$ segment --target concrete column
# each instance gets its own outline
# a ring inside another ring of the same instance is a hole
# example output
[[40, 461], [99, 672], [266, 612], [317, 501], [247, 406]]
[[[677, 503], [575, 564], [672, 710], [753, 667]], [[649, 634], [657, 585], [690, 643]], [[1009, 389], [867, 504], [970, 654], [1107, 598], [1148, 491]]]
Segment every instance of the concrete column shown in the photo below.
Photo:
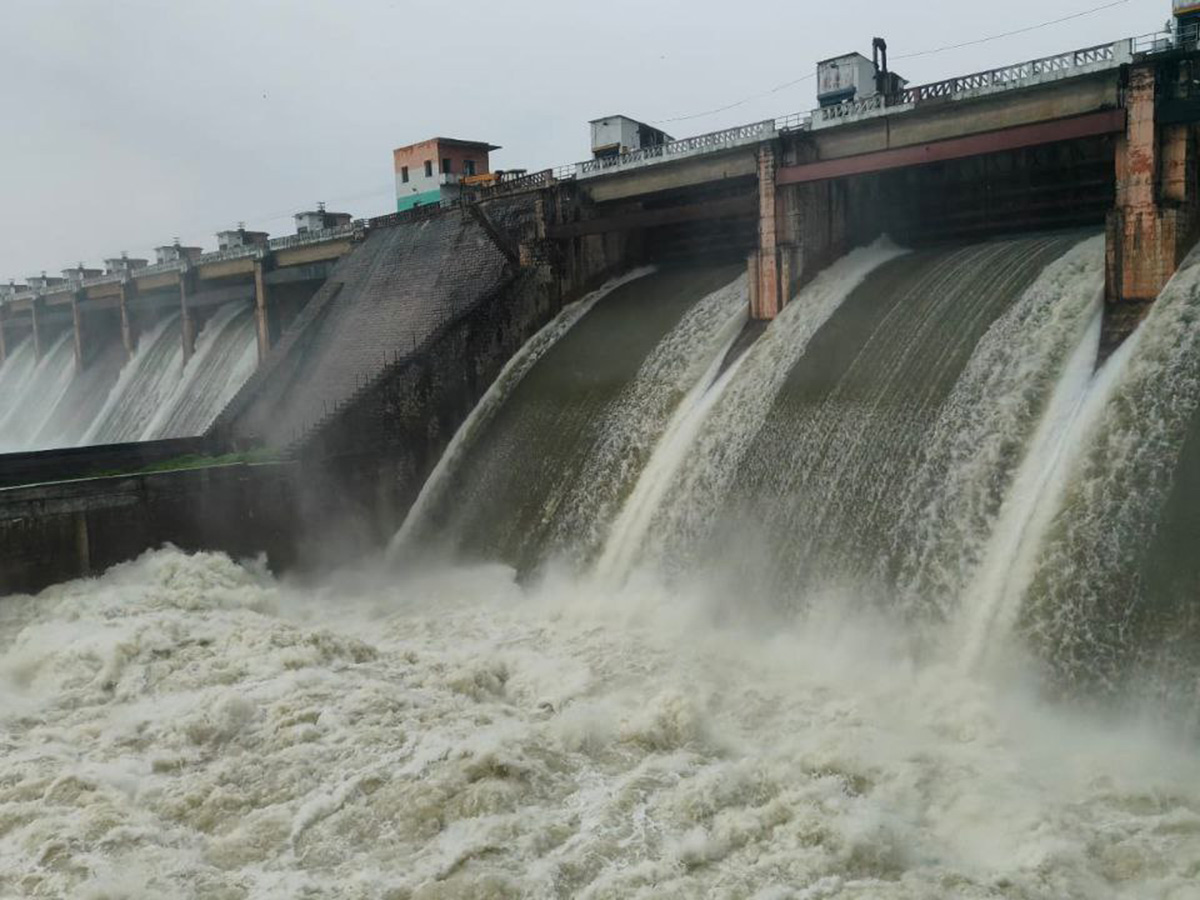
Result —
[[73, 293], [71, 302], [74, 336], [74, 356], [76, 373], [82, 372], [87, 363], [86, 352], [87, 346], [86, 342], [84, 317], [82, 312], [81, 303], [86, 297], [86, 291], [81, 289]]
[[1127, 120], [1125, 133], [1118, 136], [1115, 149], [1116, 187], [1115, 207], [1108, 217], [1106, 232], [1106, 306], [1101, 352], [1105, 356], [1132, 331], [1166, 284], [1194, 242], [1197, 220], [1195, 189], [1196, 142], [1191, 125], [1158, 125], [1156, 117], [1157, 80], [1162, 75], [1154, 64], [1130, 67], [1125, 97]]
[[776, 157], [774, 148], [770, 145], [761, 145], [758, 151], [758, 171], [759, 215], [757, 261], [757, 291], [752, 294], [751, 318], [769, 321], [777, 316], [782, 306], [780, 286], [776, 210]]
[[266, 260], [257, 260], [254, 265], [256, 326], [257, 334], [258, 358], [260, 364], [266, 356], [272, 344], [271, 337], [271, 314], [269, 289], [264, 278], [269, 265]]
[[184, 269], [180, 274], [179, 286], [180, 290], [181, 318], [181, 328], [184, 366], [194, 354], [197, 331], [197, 325], [193, 313], [188, 304], [188, 296], [193, 293], [194, 273], [189, 269]]
[[41, 317], [44, 306], [44, 300], [40, 297], [35, 297], [31, 303], [31, 317], [32, 337], [36, 360], [40, 361], [43, 355], [45, 339]]
[[77, 557], [78, 577], [85, 577], [91, 574], [91, 555], [89, 529], [86, 511], [79, 511], [75, 515], [76, 553]]
[[137, 286], [134, 280], [128, 278], [120, 284], [119, 305], [120, 322], [122, 341], [128, 359], [132, 359], [136, 351], [138, 335], [130, 307], [130, 303], [137, 293]]

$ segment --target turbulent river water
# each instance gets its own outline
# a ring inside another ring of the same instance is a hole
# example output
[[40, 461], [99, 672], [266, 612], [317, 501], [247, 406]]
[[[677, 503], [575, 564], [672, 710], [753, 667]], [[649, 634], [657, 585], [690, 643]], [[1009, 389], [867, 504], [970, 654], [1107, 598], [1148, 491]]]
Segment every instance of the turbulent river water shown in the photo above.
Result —
[[92, 579], [0, 601], [0, 896], [466, 898], [1200, 898], [1200, 625], [1196, 511], [1200, 460], [1200, 265], [1189, 259], [1132, 338], [1106, 362], [1098, 361], [1103, 240], [1061, 233], [910, 253], [885, 242], [853, 252], [810, 282], [763, 333], [744, 340], [746, 285], [738, 267], [698, 266], [637, 271], [567, 309], [516, 356], [459, 431], [384, 558], [310, 581], [277, 580], [258, 562], [163, 548]]

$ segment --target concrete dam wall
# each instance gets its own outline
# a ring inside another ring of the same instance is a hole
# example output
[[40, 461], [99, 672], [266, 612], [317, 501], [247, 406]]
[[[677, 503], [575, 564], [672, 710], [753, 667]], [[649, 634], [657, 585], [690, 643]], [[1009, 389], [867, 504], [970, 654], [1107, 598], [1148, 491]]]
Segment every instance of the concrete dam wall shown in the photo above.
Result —
[[510, 260], [474, 218], [456, 211], [391, 228], [373, 230], [363, 243], [337, 265], [328, 280], [219, 419], [213, 429], [238, 442], [286, 446], [300, 440], [388, 367], [422, 352], [439, 330], [488, 295], [510, 274]]
[[[382, 543], [394, 531], [451, 437], [510, 357], [577, 291], [574, 280], [557, 276], [546, 263], [515, 264], [519, 234], [536, 230], [537, 203], [526, 197], [488, 206], [487, 215], [446, 212], [376, 230], [335, 266], [330, 276], [201, 440], [164, 445], [147, 459], [132, 449], [31, 453], [22, 458], [23, 473], [0, 496], [0, 590], [28, 590], [99, 569], [166, 541], [193, 548], [210, 547], [238, 554], [266, 552], [273, 567], [336, 561]], [[87, 547], [79, 535], [142, 514], [145, 527], [126, 528], [128, 540]], [[170, 471], [174, 455], [191, 467], [208, 459], [234, 468], [212, 482]], [[226, 493], [229, 534], [217, 526], [219, 503], [202, 496], [214, 483], [235, 485]], [[22, 488], [29, 480], [70, 481], [69, 499], [43, 503], [45, 489], [58, 498], [58, 488]], [[595, 280], [607, 255], [574, 266], [580, 277]], [[248, 497], [271, 496], [269, 515], [236, 500], [241, 490]], [[170, 498], [170, 515], [154, 512], [162, 495]], [[197, 510], [196, 521], [186, 525], [188, 508]], [[248, 449], [259, 464], [243, 465]]]

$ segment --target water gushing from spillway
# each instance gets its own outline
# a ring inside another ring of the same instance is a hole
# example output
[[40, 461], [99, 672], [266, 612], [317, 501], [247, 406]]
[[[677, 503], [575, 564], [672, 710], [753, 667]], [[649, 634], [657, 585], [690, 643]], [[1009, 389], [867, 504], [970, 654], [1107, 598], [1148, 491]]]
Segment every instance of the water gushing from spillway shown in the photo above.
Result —
[[14, 406], [19, 403], [29, 383], [37, 364], [35, 345], [32, 338], [26, 338], [14, 347], [10, 347], [4, 363], [0, 365], [0, 417], [6, 418]]
[[1200, 255], [1193, 250], [1162, 293], [1139, 328], [1109, 362], [1110, 374], [1073, 452], [1060, 503], [1037, 550], [1029, 597], [1020, 610], [1019, 627], [1025, 640], [1040, 651], [1060, 679], [1070, 684], [1120, 685], [1139, 681], [1138, 689], [1195, 707], [1200, 696], [1200, 609], [1194, 550], [1199, 532], [1180, 511], [1200, 503], [1195, 486], [1195, 456], [1184, 452], [1194, 443], [1200, 406]]
[[255, 370], [258, 360], [254, 311], [240, 304], [228, 304], [217, 311], [199, 334], [194, 354], [183, 369], [172, 390], [142, 430], [141, 440], [178, 437], [202, 434], [237, 390]]
[[100, 347], [81, 371], [76, 364], [72, 330], [59, 333], [40, 360], [35, 360], [33, 340], [23, 340], [0, 370], [0, 453], [75, 445], [201, 435], [258, 364], [254, 314], [243, 303], [220, 306], [200, 328], [193, 357], [184, 366], [179, 315], [166, 316], [142, 334], [133, 357], [126, 362], [124, 346], [116, 339]]
[[[46, 425], [69, 388], [76, 370], [73, 334], [66, 330], [56, 338], [43, 355], [28, 371], [27, 376], [14, 386], [7, 407], [0, 407], [0, 453], [21, 449], [30, 444]], [[18, 370], [22, 363], [18, 360]]]
[[451, 443], [396, 540], [391, 560], [300, 587], [216, 555], [160, 550], [95, 579], [0, 603], [0, 725], [6, 736], [0, 828], [0, 893], [93, 896], [614, 897], [901, 898], [1190, 898], [1200, 866], [1200, 763], [1186, 726], [1200, 707], [1200, 555], [1195, 552], [1200, 525], [1200, 267], [1189, 259], [1134, 336], [1100, 368], [1095, 365], [1105, 260], [1100, 238], [1058, 233], [905, 253], [886, 243], [854, 252], [808, 283], [752, 342], [743, 333], [746, 287], [741, 267], [687, 266], [640, 273], [569, 308], [518, 354]]

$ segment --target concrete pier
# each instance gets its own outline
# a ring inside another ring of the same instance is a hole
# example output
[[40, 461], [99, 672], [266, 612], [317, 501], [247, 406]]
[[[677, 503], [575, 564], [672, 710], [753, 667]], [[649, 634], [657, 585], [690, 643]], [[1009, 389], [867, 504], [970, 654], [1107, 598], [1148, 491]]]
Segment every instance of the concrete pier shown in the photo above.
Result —
[[1125, 94], [1128, 126], [1117, 138], [1115, 160], [1116, 202], [1106, 225], [1106, 320], [1102, 352], [1110, 352], [1138, 323], [1194, 244], [1197, 236], [1197, 126], [1190, 122], [1170, 122], [1172, 104], [1187, 104], [1191, 99], [1187, 94], [1197, 60], [1183, 59], [1130, 68]]
[[189, 296], [195, 292], [195, 284], [196, 278], [195, 271], [186, 267], [179, 275], [179, 290], [181, 317], [181, 329], [183, 356], [183, 362], [185, 366], [194, 354], [198, 328], [195, 316], [189, 302]]

